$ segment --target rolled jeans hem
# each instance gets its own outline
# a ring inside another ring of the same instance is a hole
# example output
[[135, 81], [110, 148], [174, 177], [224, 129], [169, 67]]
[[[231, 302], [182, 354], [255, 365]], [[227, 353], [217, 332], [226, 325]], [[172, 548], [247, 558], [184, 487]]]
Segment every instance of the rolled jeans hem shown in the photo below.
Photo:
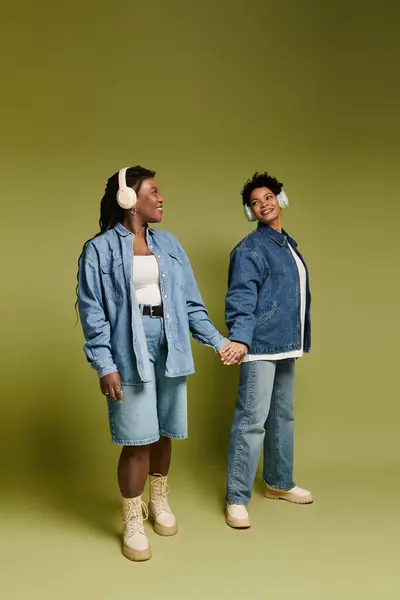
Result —
[[295, 482], [293, 482], [288, 486], [278, 486], [269, 484], [263, 477], [263, 481], [267, 487], [268, 488], [272, 490], [279, 491], [283, 491], [288, 492], [292, 490], [296, 485]]
[[175, 440], [184, 440], [188, 438], [188, 434], [187, 433], [183, 434], [174, 434], [166, 432], [167, 431], [160, 430], [160, 435], [167, 438]]
[[245, 506], [247, 507], [248, 506], [248, 502], [244, 502], [242, 498], [236, 498], [226, 496], [225, 501], [228, 504], [235, 504]]
[[159, 441], [160, 437], [161, 436], [156, 436], [158, 437], [154, 437], [143, 440], [123, 440], [113, 437], [112, 438], [112, 443], [116, 445], [131, 446], [144, 446], [151, 445]]

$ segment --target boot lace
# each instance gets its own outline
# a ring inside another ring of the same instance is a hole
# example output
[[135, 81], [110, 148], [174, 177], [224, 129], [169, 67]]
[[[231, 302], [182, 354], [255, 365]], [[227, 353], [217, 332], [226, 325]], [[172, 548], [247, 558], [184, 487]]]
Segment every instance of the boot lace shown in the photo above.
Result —
[[163, 512], [167, 512], [173, 514], [168, 503], [167, 495], [171, 492], [167, 483], [167, 477], [163, 476], [157, 476], [151, 480], [151, 486], [152, 490], [151, 497], [152, 508], [157, 515]]
[[130, 537], [136, 533], [144, 534], [144, 528], [143, 523], [148, 517], [148, 507], [144, 502], [140, 500], [141, 501], [128, 501], [128, 509], [123, 521], [125, 528], [126, 537]]

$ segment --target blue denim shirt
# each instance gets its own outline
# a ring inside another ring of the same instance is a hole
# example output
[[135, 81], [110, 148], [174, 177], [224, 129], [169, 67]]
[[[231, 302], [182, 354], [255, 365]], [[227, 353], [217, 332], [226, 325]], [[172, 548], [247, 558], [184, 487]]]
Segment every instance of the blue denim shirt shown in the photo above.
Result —
[[[124, 228], [120, 223], [113, 228], [89, 242], [79, 263], [78, 290], [78, 308], [86, 342], [84, 349], [88, 361], [101, 377], [118, 370], [124, 385], [151, 381], [151, 371], [142, 319], [133, 286], [133, 234]], [[226, 340], [216, 329], [209, 318], [194, 277], [189, 260], [179, 242], [169, 233], [147, 228], [147, 243], [150, 250], [156, 257], [160, 271], [160, 288], [164, 311], [164, 319], [168, 350], [166, 373], [168, 377], [185, 376], [195, 372], [190, 342], [190, 332], [197, 341], [218, 351], [222, 348]]]
[[301, 259], [307, 272], [306, 310], [304, 340], [304, 351], [309, 353], [311, 340], [310, 333], [310, 306], [311, 300], [308, 271], [303, 259], [297, 248], [297, 243], [284, 231], [280, 233], [263, 224], [259, 223], [257, 228], [239, 243], [231, 253], [229, 271], [228, 292], [226, 298], [226, 321], [229, 331], [229, 339], [247, 344], [250, 354], [268, 354], [281, 353], [301, 349], [300, 285], [297, 267], [288, 243]]

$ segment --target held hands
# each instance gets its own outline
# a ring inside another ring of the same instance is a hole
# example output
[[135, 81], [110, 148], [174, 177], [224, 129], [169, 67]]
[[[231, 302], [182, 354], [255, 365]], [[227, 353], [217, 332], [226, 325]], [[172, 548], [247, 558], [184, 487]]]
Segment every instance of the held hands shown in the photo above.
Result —
[[[227, 341], [223, 347], [218, 353], [222, 361], [226, 365], [240, 365], [248, 352], [248, 347], [244, 344], [227, 340]], [[114, 401], [121, 401], [123, 397], [120, 375], [119, 372], [114, 372], [100, 378], [100, 386], [102, 394]]]
[[222, 361], [226, 365], [240, 365], [248, 352], [248, 348], [246, 345], [239, 342], [233, 342], [228, 340], [223, 347], [218, 353]]
[[123, 396], [120, 375], [118, 372], [114, 372], [100, 378], [100, 386], [102, 394], [114, 401], [121, 401]]

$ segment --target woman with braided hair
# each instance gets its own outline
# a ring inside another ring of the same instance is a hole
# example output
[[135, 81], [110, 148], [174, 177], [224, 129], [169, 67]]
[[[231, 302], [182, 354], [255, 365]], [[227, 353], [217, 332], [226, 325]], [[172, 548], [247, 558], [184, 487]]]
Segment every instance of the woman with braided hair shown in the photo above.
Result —
[[[164, 203], [153, 171], [136, 166], [116, 172], [108, 181], [100, 212], [100, 232], [85, 244], [79, 260], [77, 293], [80, 318], [86, 342], [84, 348], [87, 359], [99, 376], [101, 390], [107, 399], [112, 442], [122, 446], [118, 467], [118, 480], [123, 503], [124, 522], [123, 553], [129, 560], [142, 561], [151, 558], [150, 544], [143, 528], [143, 514], [151, 517], [156, 533], [169, 537], [177, 532], [177, 521], [167, 501], [167, 480], [171, 459], [171, 439], [187, 438], [186, 376], [194, 372], [189, 333], [199, 342], [214, 349], [226, 364], [235, 364], [237, 347], [218, 332], [209, 318], [197, 286], [188, 257], [177, 240], [169, 233], [152, 229], [149, 224], [160, 223], [163, 217]], [[148, 506], [141, 499], [148, 476], [150, 480], [150, 500]]]

